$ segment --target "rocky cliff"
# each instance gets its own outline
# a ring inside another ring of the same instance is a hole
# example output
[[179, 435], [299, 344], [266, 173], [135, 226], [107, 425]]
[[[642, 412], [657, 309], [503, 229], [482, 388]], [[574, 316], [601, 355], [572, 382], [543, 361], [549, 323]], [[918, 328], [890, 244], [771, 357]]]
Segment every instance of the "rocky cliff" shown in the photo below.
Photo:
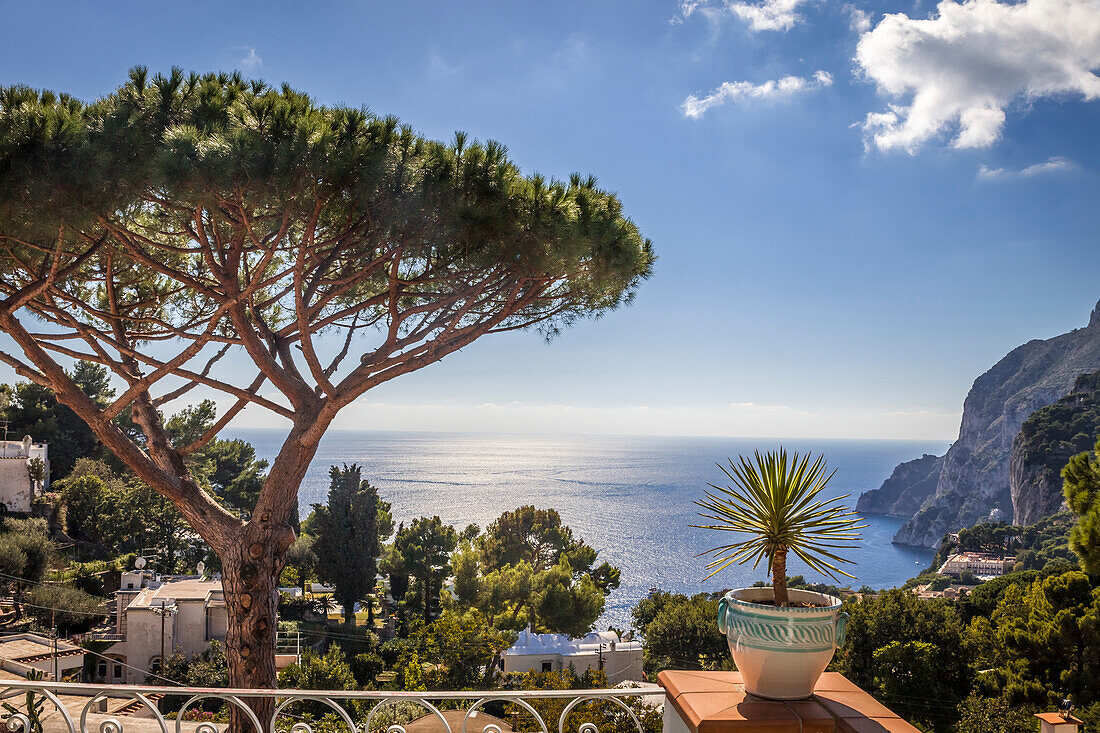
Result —
[[[934, 548], [946, 532], [969, 526], [995, 512], [1007, 520], [1012, 517], [1009, 469], [1012, 442], [1024, 421], [1032, 412], [1053, 403], [1068, 393], [1079, 375], [1100, 369], [1100, 306], [1098, 302], [1086, 327], [1046, 340], [1033, 340], [1013, 350], [975, 381], [965, 400], [959, 436], [943, 458], [934, 493], [895, 535], [894, 542]], [[903, 486], [895, 486], [891, 491], [901, 495], [906, 492]], [[909, 488], [916, 495], [916, 485]]]
[[1100, 372], [1080, 375], [1075, 382], [1070, 393], [1053, 404], [1037, 411], [1027, 418], [1013, 441], [1009, 464], [1010, 493], [1014, 512], [1013, 523], [1027, 526], [1059, 512], [1065, 507], [1062, 485], [1061, 470], [1072, 456], [1092, 449], [1100, 430]]
[[858, 500], [856, 508], [860, 513], [911, 517], [917, 512], [925, 501], [935, 493], [944, 458], [926, 454], [920, 458], [900, 464], [880, 488], [863, 493]]

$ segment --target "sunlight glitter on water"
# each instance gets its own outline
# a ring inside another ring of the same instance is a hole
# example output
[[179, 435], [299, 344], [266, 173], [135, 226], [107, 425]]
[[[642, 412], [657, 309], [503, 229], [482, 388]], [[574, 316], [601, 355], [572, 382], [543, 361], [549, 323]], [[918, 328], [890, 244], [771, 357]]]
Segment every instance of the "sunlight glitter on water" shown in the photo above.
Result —
[[[392, 507], [395, 520], [404, 523], [419, 515], [437, 515], [460, 529], [473, 522], [483, 528], [503, 512], [525, 504], [556, 508], [575, 534], [600, 551], [600, 558], [621, 568], [621, 586], [610, 597], [598, 627], [630, 627], [630, 608], [653, 587], [689, 593], [744, 586], [767, 577], [763, 568], [735, 567], [706, 582], [705, 560], [694, 556], [718, 543], [710, 532], [689, 527], [698, 517], [694, 503], [709, 482], [720, 483], [724, 477], [715, 464], [730, 456], [778, 446], [777, 440], [699, 438], [597, 437], [332, 431], [323, 440], [299, 494], [303, 517], [309, 513], [311, 504], [325, 501], [329, 466], [356, 462]], [[947, 449], [944, 442], [783, 440], [788, 450], [823, 452], [837, 473], [829, 487], [831, 495], [852, 494], [851, 505], [861, 492], [878, 487], [899, 462]], [[931, 559], [933, 552], [891, 545], [890, 539], [904, 520], [871, 515], [860, 546], [847, 555], [858, 564], [847, 570], [857, 577], [852, 586], [892, 587], [917, 574]], [[252, 441], [261, 457], [272, 459], [284, 436], [276, 431], [238, 430], [232, 436]], [[805, 573], [805, 568], [792, 561], [789, 573]]]

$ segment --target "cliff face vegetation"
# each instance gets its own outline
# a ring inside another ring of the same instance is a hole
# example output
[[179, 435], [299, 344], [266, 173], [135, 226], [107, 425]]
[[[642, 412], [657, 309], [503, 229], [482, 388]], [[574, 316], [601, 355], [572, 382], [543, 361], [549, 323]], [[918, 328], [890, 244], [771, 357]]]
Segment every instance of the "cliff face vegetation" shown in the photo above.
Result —
[[[1010, 457], [1013, 440], [1024, 422], [1034, 411], [1052, 404], [1071, 391], [1077, 377], [1083, 373], [1100, 370], [1100, 307], [1098, 303], [1087, 326], [1047, 340], [1033, 340], [1013, 350], [975, 381], [965, 400], [959, 436], [942, 459], [934, 491], [894, 537], [896, 543], [935, 548], [945, 533], [967, 527], [992, 514], [1006, 519], [1014, 515], [1010, 484]], [[897, 469], [891, 479], [899, 478], [888, 491], [868, 501], [876, 506], [889, 504], [888, 495], [917, 497], [928, 487], [928, 477], [911, 470], [913, 481], [900, 479]]]
[[1079, 375], [1070, 393], [1054, 404], [1036, 411], [1023, 424], [1013, 442], [1010, 460], [1010, 489], [1016, 525], [1028, 525], [1057, 512], [1065, 506], [1061, 471], [1072, 456], [1090, 450], [1100, 432], [1100, 372]]

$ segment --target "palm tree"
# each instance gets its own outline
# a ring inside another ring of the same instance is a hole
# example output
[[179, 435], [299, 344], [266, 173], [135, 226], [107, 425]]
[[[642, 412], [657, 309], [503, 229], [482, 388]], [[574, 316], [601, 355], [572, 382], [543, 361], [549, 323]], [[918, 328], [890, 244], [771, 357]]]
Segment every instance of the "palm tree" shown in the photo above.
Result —
[[820, 455], [811, 465], [809, 452], [803, 457], [780, 448], [763, 454], [756, 450], [753, 462], [740, 455], [736, 463], [730, 458], [728, 468], [718, 465], [733, 484], [725, 487], [708, 484], [714, 491], [706, 491], [707, 499], [694, 502], [705, 510], [700, 516], [717, 524], [691, 526], [751, 535], [748, 539], [717, 547], [700, 554], [715, 556], [707, 565], [710, 577], [733, 563], [743, 564], [752, 561], [754, 570], [764, 558], [772, 575], [775, 605], [786, 607], [789, 603], [786, 572], [787, 554], [792, 553], [812, 569], [837, 581], [837, 574], [855, 578], [833, 563], [854, 563], [831, 550], [851, 548], [861, 536], [855, 531], [866, 527], [855, 512], [840, 503], [850, 495], [821, 500], [817, 499], [836, 471], [828, 473], [824, 458]]
[[317, 613], [325, 617], [327, 622], [329, 612], [335, 611], [337, 605], [335, 600], [330, 594], [317, 596], [312, 602]]

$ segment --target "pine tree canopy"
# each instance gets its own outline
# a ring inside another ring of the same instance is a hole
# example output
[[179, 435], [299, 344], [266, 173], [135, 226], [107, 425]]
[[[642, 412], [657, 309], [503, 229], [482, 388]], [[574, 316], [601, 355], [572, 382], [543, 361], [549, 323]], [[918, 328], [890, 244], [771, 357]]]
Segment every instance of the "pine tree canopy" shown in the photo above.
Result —
[[[550, 334], [579, 316], [596, 315], [628, 301], [655, 261], [650, 244], [622, 213], [618, 198], [577, 174], [564, 183], [522, 173], [497, 142], [471, 143], [459, 132], [450, 145], [424, 139], [392, 117], [381, 118], [365, 110], [318, 105], [305, 94], [226, 74], [188, 75], [178, 70], [154, 76], [137, 67], [123, 87], [91, 104], [51, 92], [13, 86], [0, 90], [0, 261], [4, 314], [26, 309], [66, 332], [41, 339], [47, 351], [109, 365], [132, 358], [157, 375], [167, 371], [282, 412], [241, 385], [228, 385], [186, 362], [156, 359], [135, 349], [141, 343], [183, 339], [197, 353], [202, 345], [243, 346], [296, 408], [308, 392], [325, 393], [343, 403], [396, 374], [410, 357], [437, 358], [485, 333], [536, 326]], [[373, 326], [377, 340], [341, 383], [335, 375], [349, 347], [324, 357], [311, 341], [315, 333], [338, 330], [347, 336]]]

